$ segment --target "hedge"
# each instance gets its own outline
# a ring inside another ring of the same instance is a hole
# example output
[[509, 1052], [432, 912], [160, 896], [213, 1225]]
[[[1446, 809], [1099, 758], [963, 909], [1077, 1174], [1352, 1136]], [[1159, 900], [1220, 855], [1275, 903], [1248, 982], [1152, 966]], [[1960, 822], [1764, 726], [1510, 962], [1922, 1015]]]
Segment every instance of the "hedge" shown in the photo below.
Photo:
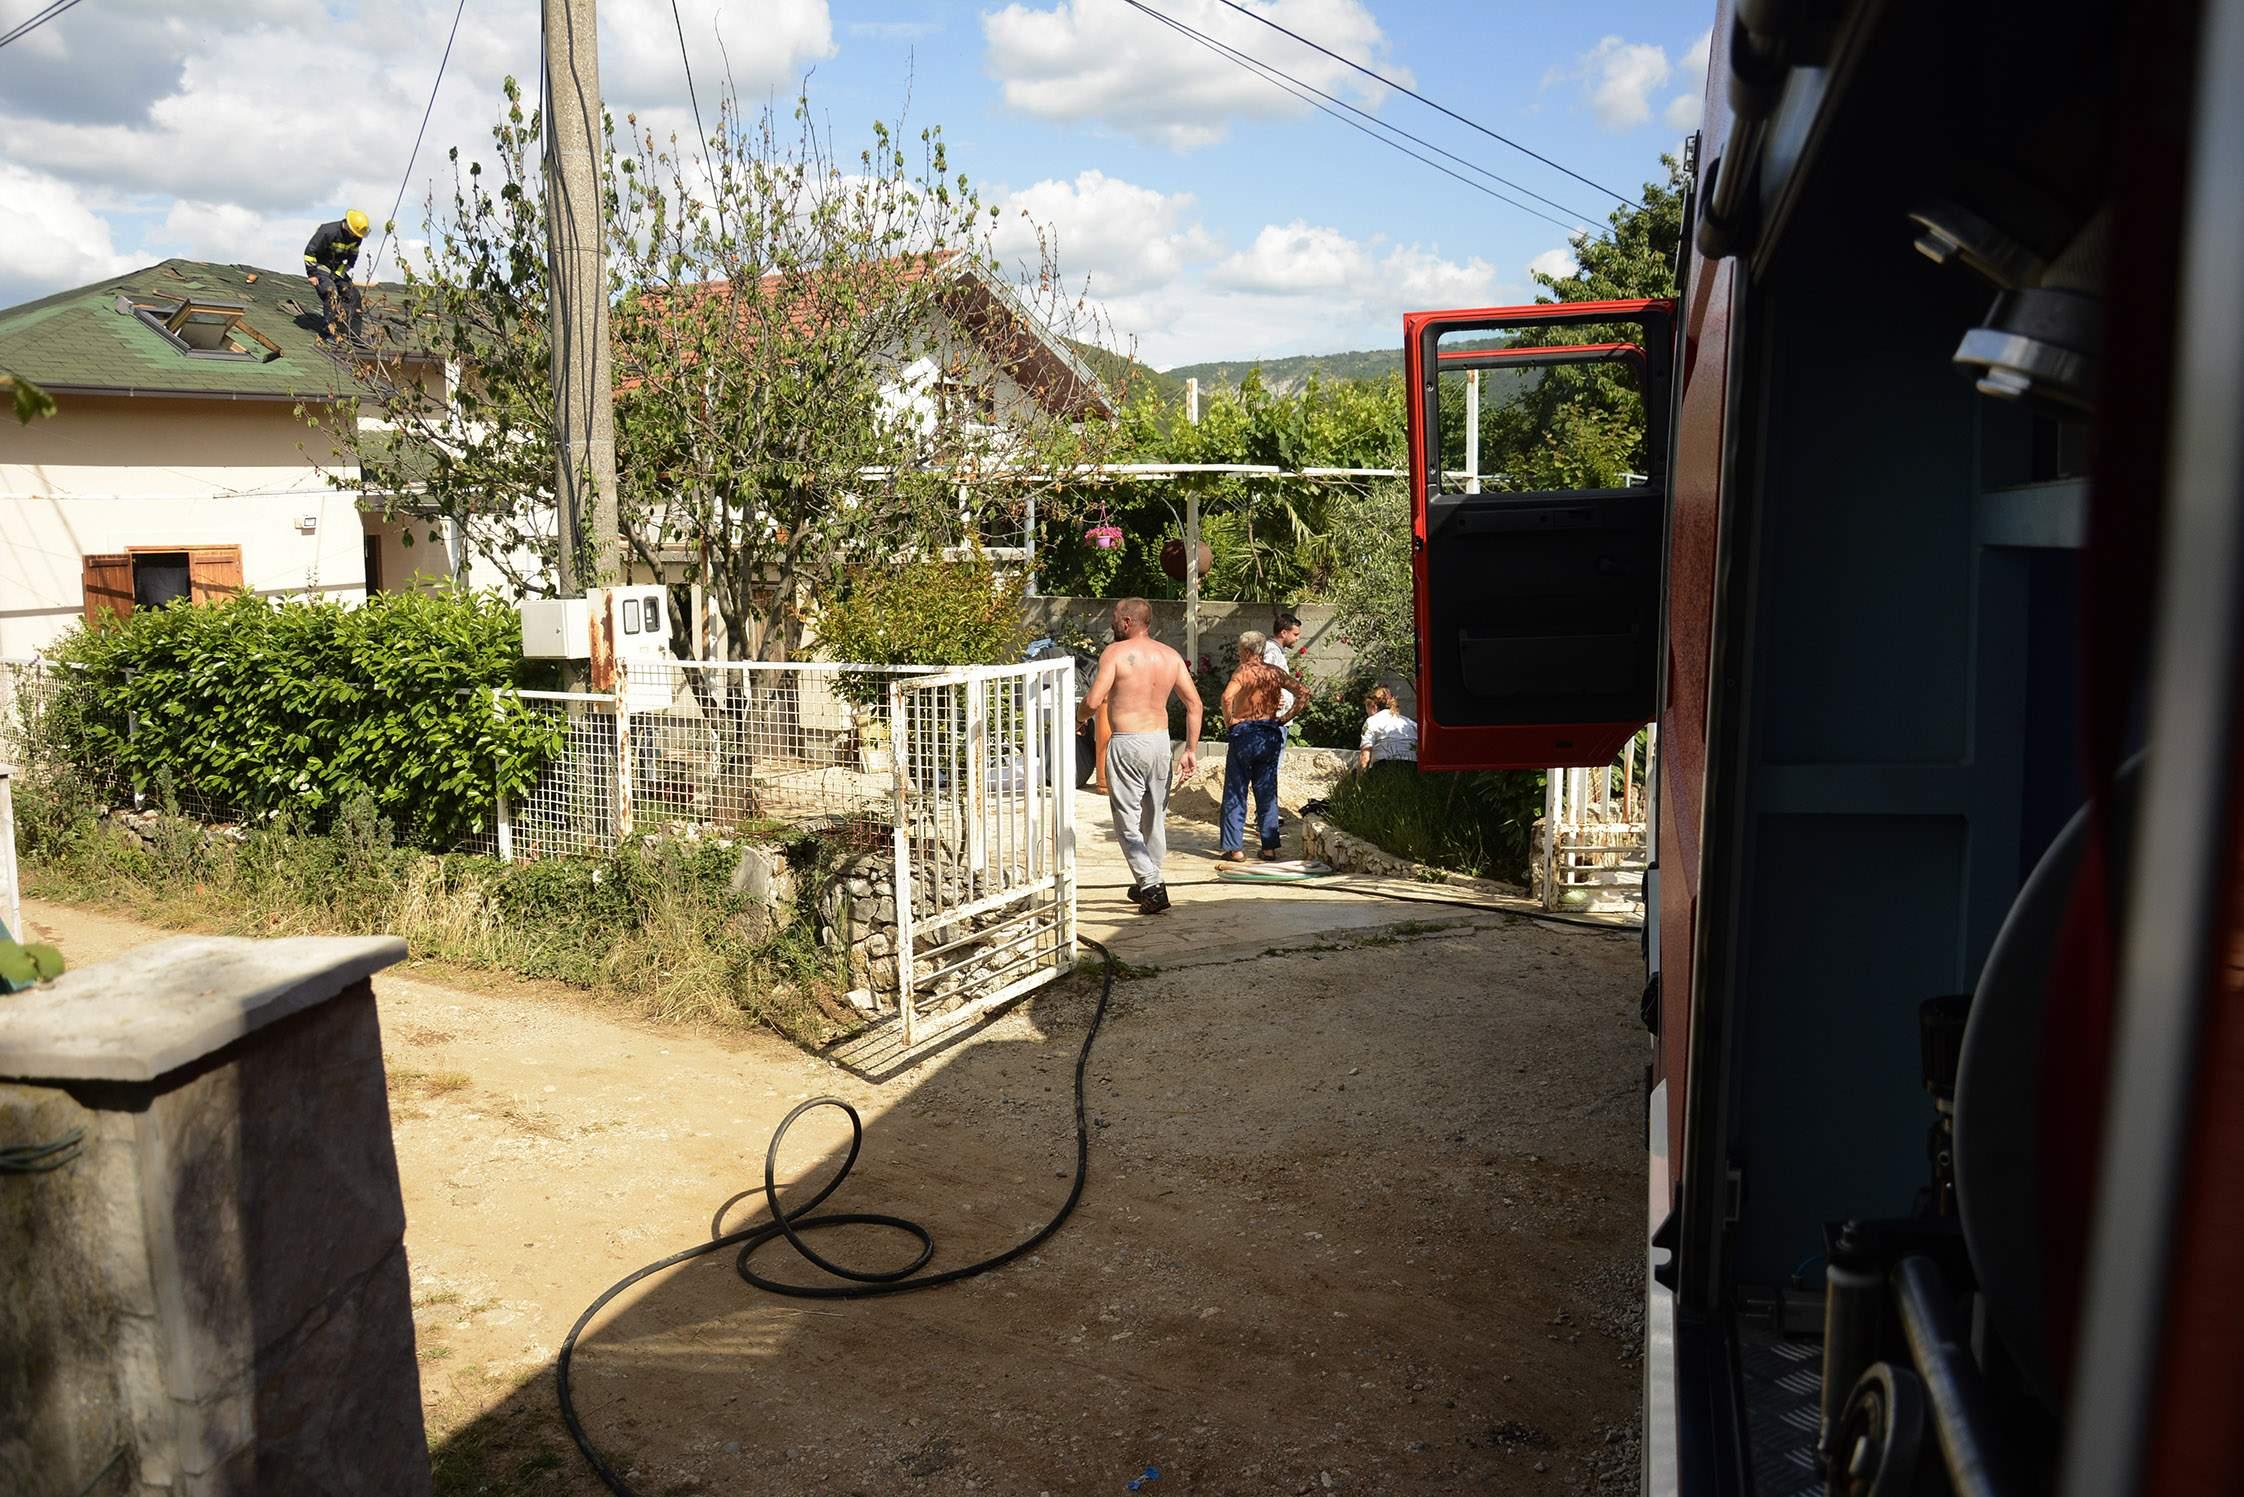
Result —
[[242, 593], [223, 603], [143, 609], [75, 631], [48, 653], [53, 696], [42, 723], [40, 752], [113, 793], [128, 789], [220, 816], [267, 820], [283, 813], [300, 828], [320, 830], [351, 800], [365, 795], [403, 843], [442, 849], [485, 822], [498, 794], [522, 795], [563, 742], [564, 725], [545, 714], [493, 712], [491, 688], [515, 685], [521, 669], [518, 612], [493, 596], [410, 592], [374, 595], [358, 606], [322, 601], [271, 601]]

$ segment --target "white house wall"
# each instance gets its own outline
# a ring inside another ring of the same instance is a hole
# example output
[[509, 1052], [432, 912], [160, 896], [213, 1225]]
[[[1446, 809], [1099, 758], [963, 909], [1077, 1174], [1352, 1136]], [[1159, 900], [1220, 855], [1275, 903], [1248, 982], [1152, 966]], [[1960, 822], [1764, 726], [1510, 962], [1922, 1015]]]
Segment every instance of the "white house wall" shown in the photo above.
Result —
[[142, 547], [239, 546], [246, 585], [261, 594], [364, 598], [363, 528], [353, 498], [329, 486], [313, 458], [325, 444], [284, 402], [60, 396], [56, 416], [26, 426], [0, 425], [0, 657], [30, 656], [84, 617], [82, 557]]

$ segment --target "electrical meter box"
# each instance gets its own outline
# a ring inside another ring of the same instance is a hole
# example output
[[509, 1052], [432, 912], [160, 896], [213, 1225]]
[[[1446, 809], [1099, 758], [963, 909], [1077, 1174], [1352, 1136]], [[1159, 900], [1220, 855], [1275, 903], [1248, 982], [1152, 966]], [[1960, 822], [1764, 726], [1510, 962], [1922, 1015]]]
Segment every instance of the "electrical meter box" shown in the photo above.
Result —
[[664, 711], [671, 705], [677, 674], [671, 644], [674, 632], [666, 588], [659, 584], [637, 584], [595, 590], [586, 598], [525, 600], [521, 605], [522, 645], [525, 658], [585, 661], [589, 664], [592, 690], [603, 692], [615, 691], [620, 667], [629, 711]]
[[522, 649], [525, 658], [575, 660], [588, 659], [590, 651], [589, 600], [581, 598], [527, 599], [521, 603]]

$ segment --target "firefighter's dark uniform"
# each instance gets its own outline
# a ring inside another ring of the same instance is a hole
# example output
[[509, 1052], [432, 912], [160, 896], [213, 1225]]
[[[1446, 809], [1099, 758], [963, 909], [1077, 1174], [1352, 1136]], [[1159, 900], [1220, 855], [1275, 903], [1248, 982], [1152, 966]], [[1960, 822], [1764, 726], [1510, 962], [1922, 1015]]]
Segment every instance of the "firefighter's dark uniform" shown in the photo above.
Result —
[[304, 249], [305, 272], [319, 288], [329, 331], [355, 338], [361, 337], [361, 293], [351, 276], [363, 239], [351, 230], [347, 221], [339, 220], [322, 224]]

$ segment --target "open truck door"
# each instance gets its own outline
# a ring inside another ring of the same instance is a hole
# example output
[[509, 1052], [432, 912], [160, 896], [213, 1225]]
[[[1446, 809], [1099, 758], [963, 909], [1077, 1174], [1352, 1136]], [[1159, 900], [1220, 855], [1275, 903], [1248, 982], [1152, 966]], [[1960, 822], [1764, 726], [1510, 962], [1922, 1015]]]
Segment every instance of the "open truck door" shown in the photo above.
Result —
[[[1421, 766], [1443, 770], [1607, 765], [1656, 712], [1658, 693], [1674, 312], [1671, 301], [1634, 300], [1406, 314], [1405, 322]], [[1606, 463], [1625, 452], [1627, 470], [1599, 473], [1578, 458], [1586, 447]]]

